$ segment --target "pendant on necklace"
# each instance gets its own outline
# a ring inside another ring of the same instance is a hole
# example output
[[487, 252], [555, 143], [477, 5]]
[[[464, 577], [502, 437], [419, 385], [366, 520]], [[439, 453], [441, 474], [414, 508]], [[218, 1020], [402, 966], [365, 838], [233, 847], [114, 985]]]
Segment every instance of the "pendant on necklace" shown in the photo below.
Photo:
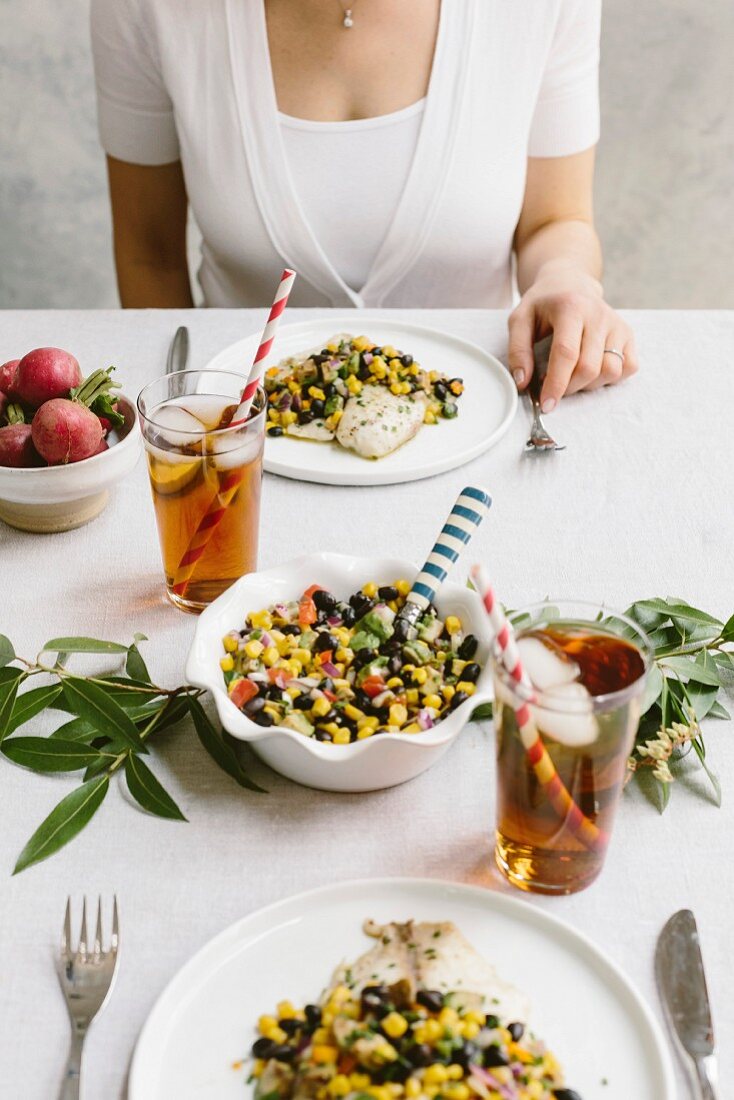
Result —
[[346, 28], [350, 28], [353, 26], [352, 9], [346, 9], [344, 13], [343, 26]]

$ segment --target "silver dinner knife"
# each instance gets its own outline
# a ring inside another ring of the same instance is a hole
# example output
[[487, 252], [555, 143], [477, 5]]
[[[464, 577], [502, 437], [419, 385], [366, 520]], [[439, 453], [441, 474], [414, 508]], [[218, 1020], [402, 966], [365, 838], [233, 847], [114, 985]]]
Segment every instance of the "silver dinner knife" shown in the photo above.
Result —
[[166, 370], [167, 374], [185, 370], [187, 365], [189, 353], [189, 333], [186, 326], [181, 326], [176, 331], [173, 338], [168, 352]]
[[717, 1084], [718, 1078], [713, 1026], [697, 925], [691, 910], [681, 910], [671, 917], [659, 936], [655, 958], [656, 979], [668, 1023], [696, 1089], [695, 1094], [701, 1100], [718, 1100]]

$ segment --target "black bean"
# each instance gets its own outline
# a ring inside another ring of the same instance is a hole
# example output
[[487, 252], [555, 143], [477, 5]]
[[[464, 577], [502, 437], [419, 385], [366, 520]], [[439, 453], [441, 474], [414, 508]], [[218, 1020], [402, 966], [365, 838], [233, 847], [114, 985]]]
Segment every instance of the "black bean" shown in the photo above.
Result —
[[453, 1054], [452, 1058], [455, 1062], [463, 1067], [467, 1072], [471, 1063], [477, 1064], [477, 1060], [479, 1056], [479, 1048], [476, 1043], [466, 1040], [459, 1051]]
[[391, 656], [389, 662], [388, 667], [391, 674], [395, 676], [399, 673], [402, 668], [402, 659], [400, 655], [396, 654]]
[[339, 640], [332, 634], [328, 631], [324, 631], [319, 633], [313, 647], [314, 651], [320, 653], [329, 650], [334, 650], [339, 647]]
[[414, 1067], [422, 1067], [430, 1065], [434, 1060], [434, 1050], [427, 1044], [417, 1044], [406, 1050], [406, 1057]]
[[[321, 350], [320, 356], [325, 360], [331, 359], [331, 353], [326, 347]], [[314, 360], [314, 355], [310, 357]]]
[[327, 352], [323, 352], [320, 354], [315, 354], [310, 357], [311, 361], [317, 366], [320, 366], [329, 359], [329, 355]]
[[347, 605], [342, 605], [339, 610], [342, 620], [342, 624], [346, 627], [352, 626], [356, 621], [357, 616], [353, 608]]
[[393, 637], [380, 646], [380, 651], [382, 655], [389, 656], [393, 656], [400, 653], [402, 648], [400, 640]]
[[352, 662], [352, 666], [356, 671], [368, 664], [378, 656], [378, 650], [366, 648], [358, 651], [355, 655]]
[[450, 704], [449, 709], [454, 710], [470, 697], [465, 691], [457, 691], [452, 698]]
[[304, 425], [309, 423], [315, 419], [313, 412], [309, 409], [310, 410], [302, 410], [298, 415], [298, 421], [300, 425]]
[[370, 349], [373, 356], [382, 356], [382, 348], [377, 346], [376, 346], [371, 349]]
[[339, 725], [349, 730], [351, 735], [354, 735], [353, 739], [355, 738], [358, 731], [358, 729], [356, 721], [345, 716], [342, 713], [338, 713], [338, 719]]
[[327, 399], [333, 395], [334, 391], [334, 386], [333, 382], [327, 382], [322, 387], [323, 391]]
[[488, 1029], [495, 1029], [500, 1026], [500, 1022], [498, 1017], [494, 1015], [487, 1015], [485, 1022], [485, 1027]]
[[[390, 1082], [403, 1083], [410, 1077], [413, 1071], [414, 1067], [409, 1064], [404, 1064], [402, 1059], [391, 1063], [378, 1072], [378, 1083]], [[394, 1043], [390, 1036], [385, 1035], [389, 1042]]]
[[389, 999], [389, 991], [385, 985], [368, 985], [363, 988], [360, 999], [363, 1007], [366, 1011], [372, 1011], [384, 1005]]
[[468, 634], [463, 640], [460, 645], [457, 654], [460, 659], [467, 661], [471, 660], [476, 654], [478, 647], [478, 641], [474, 635]]
[[445, 399], [447, 392], [446, 384], [441, 381], [437, 381], [434, 385], [434, 391], [437, 398], [442, 401]]
[[288, 1063], [294, 1060], [297, 1054], [296, 1048], [283, 1044], [281, 1045], [276, 1045], [276, 1049], [271, 1056], [274, 1059], [278, 1061]]
[[582, 1099], [579, 1093], [572, 1089], [563, 1088], [554, 1091], [553, 1096], [558, 1100], [582, 1100]]
[[252, 1055], [259, 1059], [267, 1060], [273, 1057], [274, 1051], [278, 1048], [278, 1044], [272, 1040], [265, 1037], [261, 1037], [254, 1042], [251, 1049]]
[[284, 433], [283, 428], [277, 425], [272, 426], [268, 427], [267, 433], [269, 437], [281, 437]]
[[321, 1007], [315, 1004], [306, 1004], [304, 1011], [308, 1025], [312, 1027], [318, 1027], [321, 1021], [322, 1013]]
[[320, 728], [317, 728], [314, 735], [316, 740], [322, 742], [331, 742], [333, 739], [332, 734]]
[[443, 1007], [444, 1002], [443, 995], [440, 991], [424, 990], [420, 990], [416, 996], [417, 1003], [428, 1009], [432, 1012], [440, 1012]]
[[258, 724], [265, 727], [273, 726], [275, 720], [271, 714], [264, 710], [261, 710], [253, 715], [253, 720]]
[[363, 593], [359, 592], [352, 595], [349, 600], [349, 604], [355, 611], [358, 617], [364, 616], [367, 612], [371, 610], [374, 605], [375, 601], [366, 596]]
[[287, 624], [278, 628], [283, 634], [288, 635], [297, 635], [301, 633], [301, 627], [295, 624]]
[[324, 416], [325, 406], [324, 400], [320, 399], [313, 399], [311, 405], [311, 411], [315, 418], [321, 418]]
[[476, 663], [468, 663], [464, 668], [461, 673], [460, 679], [464, 681], [476, 682], [481, 672], [480, 666]]
[[412, 355], [408, 354], [404, 354], [400, 356], [400, 360], [403, 366], [408, 367], [413, 364], [413, 359]]
[[278, 1025], [287, 1035], [292, 1036], [301, 1029], [303, 1025], [301, 1021], [295, 1018], [287, 1018], [278, 1020]]
[[401, 640], [407, 640], [411, 629], [410, 624], [405, 620], [401, 618], [396, 618], [394, 625], [394, 638]]
[[386, 602], [397, 600], [399, 593], [397, 588], [390, 585], [379, 587], [378, 590], [378, 597], [382, 600]]
[[282, 702], [283, 690], [275, 684], [268, 686], [265, 690], [265, 696], [272, 701]]
[[304, 692], [295, 697], [293, 701], [293, 705], [295, 709], [304, 711], [306, 710], [310, 710], [313, 705], [313, 701], [308, 692]]
[[263, 696], [256, 696], [245, 704], [245, 710], [248, 715], [252, 716], [265, 706], [265, 700]]
[[524, 1025], [520, 1022], [513, 1022], [508, 1025], [508, 1029], [514, 1042], [519, 1042], [522, 1038], [525, 1030]]
[[505, 1066], [509, 1064], [509, 1059], [497, 1045], [491, 1045], [484, 1050], [482, 1061], [485, 1068], [492, 1068], [501, 1066]]

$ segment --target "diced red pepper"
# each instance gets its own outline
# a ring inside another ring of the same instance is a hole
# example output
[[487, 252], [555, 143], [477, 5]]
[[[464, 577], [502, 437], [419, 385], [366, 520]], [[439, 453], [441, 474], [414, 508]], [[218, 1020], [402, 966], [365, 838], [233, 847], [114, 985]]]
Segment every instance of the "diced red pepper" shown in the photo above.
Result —
[[285, 669], [281, 668], [269, 668], [266, 672], [271, 683], [282, 689], [286, 687], [288, 682], [294, 677]]
[[362, 690], [372, 699], [386, 690], [386, 684], [380, 675], [371, 675], [364, 680], [361, 685]]
[[342, 1054], [338, 1063], [338, 1070], [340, 1074], [348, 1075], [356, 1069], [358, 1064], [357, 1058], [352, 1054]]
[[335, 702], [337, 699], [337, 694], [325, 689], [321, 689], [324, 696], [331, 702]]
[[319, 653], [318, 657], [320, 664], [324, 664], [332, 661], [332, 650], [326, 650]]
[[229, 698], [238, 708], [242, 708], [247, 702], [258, 694], [258, 688], [253, 682], [246, 678], [234, 682], [229, 694]]

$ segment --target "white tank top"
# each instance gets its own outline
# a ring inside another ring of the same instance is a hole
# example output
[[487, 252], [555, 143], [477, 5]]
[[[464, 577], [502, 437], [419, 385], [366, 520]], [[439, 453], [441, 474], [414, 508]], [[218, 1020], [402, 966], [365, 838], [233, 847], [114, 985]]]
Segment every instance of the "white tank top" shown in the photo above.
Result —
[[280, 127], [293, 185], [305, 218], [329, 261], [348, 287], [359, 293], [366, 283], [378, 252], [394, 218], [415, 155], [425, 104], [423, 99], [406, 108], [386, 115], [354, 121], [326, 122], [301, 119], [279, 113]]

